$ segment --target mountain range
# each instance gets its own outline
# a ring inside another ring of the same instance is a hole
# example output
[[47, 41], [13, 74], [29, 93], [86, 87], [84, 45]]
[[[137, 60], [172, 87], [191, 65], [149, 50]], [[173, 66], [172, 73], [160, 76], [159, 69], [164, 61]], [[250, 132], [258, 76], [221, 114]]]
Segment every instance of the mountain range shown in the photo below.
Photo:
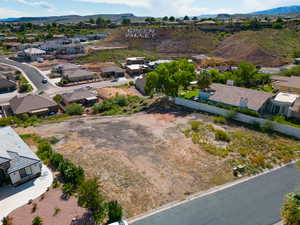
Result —
[[[126, 13], [128, 14], [100, 14], [84, 16], [76, 15], [55, 16], [47, 17], [28, 17], [12, 18], [0, 19], [0, 22], [38, 22], [40, 23], [45, 22], [43, 23], [52, 22], [77, 22], [92, 19], [90, 18], [95, 19], [99, 17], [101, 17], [104, 19], [109, 19], [114, 22], [116, 22], [120, 21], [125, 18], [127, 18], [133, 21], [141, 21], [145, 19], [147, 17], [138, 17], [131, 13]], [[295, 13], [300, 13], [300, 6], [298, 5], [293, 5], [295, 6], [280, 7], [266, 10], [262, 11], [258, 11], [246, 14], [235, 14], [231, 16], [233, 16], [238, 15], [243, 17], [244, 16], [249, 15], [253, 16], [258, 15], [268, 15], [272, 16], [277, 15], [283, 15]], [[210, 15], [206, 15], [200, 15], [199, 18], [214, 18], [218, 16], [219, 15], [214, 14]], [[230, 17], [229, 13], [228, 16]]]

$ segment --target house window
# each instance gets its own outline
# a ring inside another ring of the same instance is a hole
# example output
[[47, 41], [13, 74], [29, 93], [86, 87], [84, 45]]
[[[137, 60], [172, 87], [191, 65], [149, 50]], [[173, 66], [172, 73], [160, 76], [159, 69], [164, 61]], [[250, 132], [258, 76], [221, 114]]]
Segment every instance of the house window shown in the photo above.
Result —
[[23, 178], [27, 176], [26, 171], [25, 169], [20, 169], [22, 170], [19, 170], [20, 177]]
[[27, 168], [22, 168], [24, 169], [19, 170], [20, 177], [23, 178], [27, 177], [28, 176], [32, 175], [32, 172], [30, 167], [25, 167]]

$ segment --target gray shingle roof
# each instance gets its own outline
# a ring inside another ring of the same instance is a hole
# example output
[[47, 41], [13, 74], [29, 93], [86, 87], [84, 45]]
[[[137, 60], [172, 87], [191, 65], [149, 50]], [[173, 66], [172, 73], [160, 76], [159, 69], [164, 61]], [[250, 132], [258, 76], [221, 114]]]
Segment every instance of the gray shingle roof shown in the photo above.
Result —
[[11, 88], [16, 87], [16, 83], [14, 81], [8, 80], [5, 76], [1, 75], [0, 76], [0, 89], [3, 88]]
[[32, 151], [29, 147], [19, 136], [11, 127], [3, 127], [5, 128], [0, 128], [0, 163], [2, 160], [2, 163], [7, 161], [8, 159], [10, 162], [10, 168], [8, 169], [8, 173], [11, 173], [15, 171], [29, 166], [36, 163], [40, 162], [40, 160]]
[[44, 97], [37, 95], [27, 95], [29, 96], [20, 97], [16, 96], [9, 101], [11, 108], [14, 114], [19, 114], [28, 113], [32, 111], [41, 109], [46, 108], [57, 106], [57, 102], [56, 104], [54, 101]]
[[101, 67], [101, 72], [106, 73], [116, 72], [117, 73], [123, 73], [124, 71], [123, 69], [117, 66], [103, 66], [105, 67]]
[[247, 105], [249, 109], [251, 109], [257, 111], [261, 108], [264, 103], [270, 98], [274, 96], [274, 94], [266, 92], [259, 91], [251, 89], [245, 88], [214, 83], [210, 86], [212, 90], [216, 91], [209, 97], [209, 100], [226, 104], [239, 107], [240, 106], [241, 98], [247, 99], [248, 101]]
[[74, 101], [83, 100], [81, 99], [86, 99], [96, 97], [98, 96], [92, 92], [89, 91], [84, 89], [79, 89], [77, 90], [72, 91], [74, 92], [69, 93], [65, 93], [61, 95], [64, 100], [69, 102]]
[[94, 75], [94, 73], [86, 70], [80, 69], [76, 69], [78, 70], [67, 71], [64, 73], [64, 77], [65, 76], [69, 78], [73, 77], [71, 78], [89, 77], [93, 75]]

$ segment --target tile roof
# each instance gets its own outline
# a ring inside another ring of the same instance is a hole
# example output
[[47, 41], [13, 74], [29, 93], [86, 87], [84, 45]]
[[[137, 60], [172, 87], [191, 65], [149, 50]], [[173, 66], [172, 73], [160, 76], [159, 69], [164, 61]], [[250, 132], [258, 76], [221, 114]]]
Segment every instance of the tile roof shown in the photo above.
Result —
[[210, 86], [213, 91], [214, 89], [214, 93], [209, 97], [209, 100], [226, 104], [239, 107], [240, 105], [242, 97], [243, 98], [248, 100], [247, 106], [248, 108], [253, 110], [258, 111], [265, 102], [270, 98], [274, 96], [274, 94], [266, 92], [259, 91], [251, 89], [233, 86], [231, 86], [220, 84], [215, 83]]
[[276, 81], [275, 82], [274, 84], [280, 86], [294, 88], [300, 88], [300, 77], [298, 76], [284, 77], [286, 76], [272, 76], [272, 80]]
[[0, 164], [4, 162], [10, 161], [10, 166], [7, 173], [11, 173], [15, 171], [26, 167], [36, 163], [40, 162], [40, 160], [32, 151], [28, 146], [11, 127], [3, 127], [5, 128], [0, 128]]
[[29, 113], [35, 110], [57, 106], [57, 102], [56, 104], [54, 101], [44, 97], [37, 95], [30, 95], [22, 97], [16, 96], [9, 101], [11, 108], [14, 114], [18, 114]]

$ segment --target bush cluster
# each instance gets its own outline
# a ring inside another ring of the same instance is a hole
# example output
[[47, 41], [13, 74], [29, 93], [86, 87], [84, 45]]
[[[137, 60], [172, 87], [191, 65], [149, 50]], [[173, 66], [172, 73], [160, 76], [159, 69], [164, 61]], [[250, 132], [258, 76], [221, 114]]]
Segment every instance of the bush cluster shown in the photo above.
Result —
[[108, 115], [127, 114], [132, 113], [140, 111], [143, 107], [147, 105], [147, 101], [145, 99], [138, 96], [134, 96], [128, 95], [127, 96], [123, 95], [116, 95], [116, 96], [110, 99], [105, 100], [101, 103], [93, 106], [93, 113], [96, 114], [101, 113], [104, 115]]

